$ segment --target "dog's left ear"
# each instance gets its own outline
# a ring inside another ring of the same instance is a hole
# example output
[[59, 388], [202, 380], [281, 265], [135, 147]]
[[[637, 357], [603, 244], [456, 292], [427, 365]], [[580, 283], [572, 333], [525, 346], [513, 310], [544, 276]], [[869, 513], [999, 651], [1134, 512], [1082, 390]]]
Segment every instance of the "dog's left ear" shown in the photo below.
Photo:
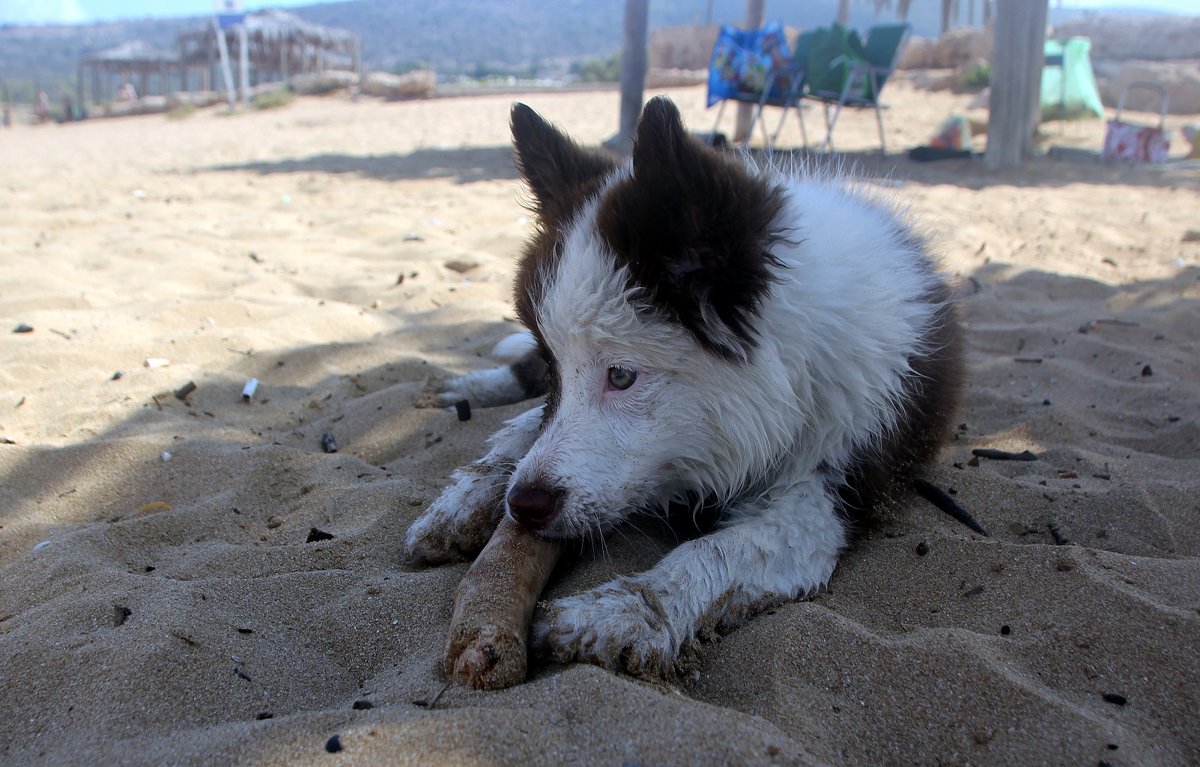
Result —
[[616, 166], [612, 158], [595, 151], [585, 150], [523, 103], [518, 103], [512, 107], [511, 126], [518, 169], [533, 193], [535, 211], [545, 223], [555, 225], [568, 219], [598, 187], [600, 183]]
[[751, 321], [775, 277], [771, 267], [778, 265], [769, 250], [779, 235], [775, 229], [783, 198], [770, 183], [749, 172], [738, 158], [715, 151], [687, 134], [676, 106], [668, 99], [660, 96], [647, 103], [638, 126], [633, 150], [631, 182], [612, 198], [600, 222], [616, 252], [624, 255], [634, 280], [651, 290], [655, 302], [668, 310], [709, 350], [731, 359], [745, 359], [755, 342]]

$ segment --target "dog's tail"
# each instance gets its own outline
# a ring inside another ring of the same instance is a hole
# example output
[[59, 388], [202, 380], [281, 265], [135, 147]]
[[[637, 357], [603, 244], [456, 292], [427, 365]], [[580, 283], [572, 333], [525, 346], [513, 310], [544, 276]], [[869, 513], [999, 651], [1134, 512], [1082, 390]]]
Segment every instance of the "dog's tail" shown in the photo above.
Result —
[[922, 497], [952, 517], [972, 530], [986, 537], [991, 537], [986, 529], [976, 520], [972, 514], [954, 500], [947, 492], [927, 481], [919, 478], [912, 478], [913, 489]]
[[503, 362], [513, 363], [519, 360], [530, 352], [537, 349], [537, 341], [529, 331], [522, 331], [509, 335], [497, 342], [491, 353], [492, 357]]

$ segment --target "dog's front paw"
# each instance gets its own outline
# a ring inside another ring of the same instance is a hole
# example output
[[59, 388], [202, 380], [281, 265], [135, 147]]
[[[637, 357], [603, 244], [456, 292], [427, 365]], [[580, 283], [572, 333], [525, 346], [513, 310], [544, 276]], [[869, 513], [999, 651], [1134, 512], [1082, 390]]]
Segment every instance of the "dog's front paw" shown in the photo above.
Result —
[[494, 527], [477, 524], [463, 524], [457, 520], [440, 519], [428, 513], [410, 527], [406, 536], [405, 555], [408, 562], [413, 565], [433, 565], [470, 560], [485, 546]]
[[411, 565], [431, 565], [468, 560], [474, 557], [488, 542], [503, 512], [503, 495], [506, 474], [487, 466], [473, 465], [456, 471], [453, 483], [445, 489], [424, 515], [409, 527], [406, 539], [406, 557]]
[[661, 677], [672, 673], [681, 642], [673, 633], [661, 601], [649, 590], [633, 583], [616, 581], [576, 596], [558, 600], [548, 605], [533, 626], [532, 639], [536, 652], [549, 655], [558, 663], [585, 662], [642, 677]]

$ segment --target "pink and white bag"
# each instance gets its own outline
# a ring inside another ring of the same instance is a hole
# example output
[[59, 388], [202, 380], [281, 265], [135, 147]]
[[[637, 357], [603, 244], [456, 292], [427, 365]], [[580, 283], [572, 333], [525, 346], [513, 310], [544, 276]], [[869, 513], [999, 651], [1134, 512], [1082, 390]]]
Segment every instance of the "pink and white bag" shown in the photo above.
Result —
[[[1105, 160], [1118, 160], [1147, 163], [1161, 163], [1166, 161], [1169, 151], [1169, 137], [1165, 130], [1165, 117], [1168, 106], [1168, 99], [1166, 91], [1160, 84], [1149, 82], [1133, 82], [1123, 90], [1118, 102], [1116, 114], [1107, 124], [1102, 155]], [[1127, 95], [1133, 88], [1142, 88], [1154, 90], [1159, 93], [1161, 100], [1160, 122], [1157, 127], [1139, 125], [1121, 121], [1121, 115]]]

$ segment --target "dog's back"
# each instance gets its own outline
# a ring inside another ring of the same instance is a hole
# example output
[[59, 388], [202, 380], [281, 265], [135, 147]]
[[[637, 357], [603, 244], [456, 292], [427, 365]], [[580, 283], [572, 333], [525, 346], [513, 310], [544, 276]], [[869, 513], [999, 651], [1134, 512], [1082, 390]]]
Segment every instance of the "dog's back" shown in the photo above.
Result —
[[811, 458], [843, 478], [838, 491], [843, 513], [851, 520], [859, 520], [885, 497], [891, 485], [931, 459], [949, 431], [965, 379], [961, 330], [951, 293], [924, 245], [892, 203], [873, 192], [853, 189], [854, 181], [837, 175], [767, 170], [758, 172], [780, 181], [780, 190], [789, 200], [781, 219], [793, 222], [788, 240], [773, 252], [783, 265], [771, 298], [763, 307], [763, 321], [789, 358], [807, 411], [802, 415], [806, 440], [821, 444], [822, 456]]

